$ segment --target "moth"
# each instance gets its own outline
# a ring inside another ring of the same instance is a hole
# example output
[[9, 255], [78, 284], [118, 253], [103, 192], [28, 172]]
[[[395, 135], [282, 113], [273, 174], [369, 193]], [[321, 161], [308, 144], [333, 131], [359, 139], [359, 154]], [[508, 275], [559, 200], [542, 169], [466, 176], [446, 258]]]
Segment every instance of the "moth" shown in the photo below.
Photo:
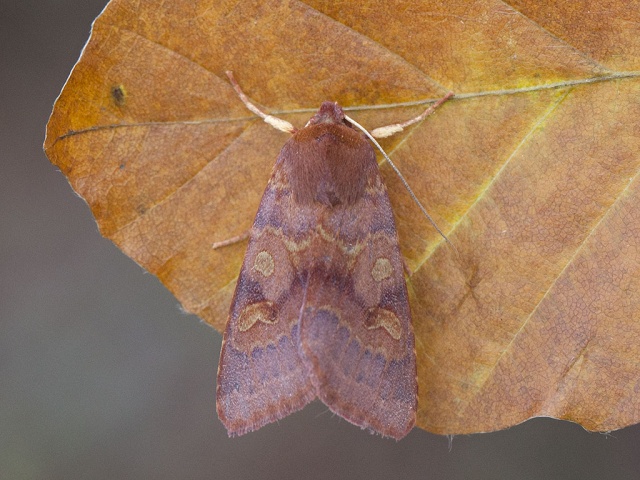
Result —
[[[292, 134], [278, 156], [251, 229], [245, 258], [238, 278], [223, 339], [217, 378], [217, 414], [231, 436], [242, 435], [289, 415], [317, 398], [342, 418], [369, 431], [400, 440], [415, 426], [417, 403], [416, 355], [404, 270], [392, 209], [371, 143], [337, 103], [325, 102], [302, 130], [259, 110], [243, 93], [230, 72], [226, 72], [234, 88], [247, 107], [276, 128]], [[379, 137], [386, 136], [422, 119], [453, 94], [448, 95], [418, 117], [407, 122], [372, 131]]]

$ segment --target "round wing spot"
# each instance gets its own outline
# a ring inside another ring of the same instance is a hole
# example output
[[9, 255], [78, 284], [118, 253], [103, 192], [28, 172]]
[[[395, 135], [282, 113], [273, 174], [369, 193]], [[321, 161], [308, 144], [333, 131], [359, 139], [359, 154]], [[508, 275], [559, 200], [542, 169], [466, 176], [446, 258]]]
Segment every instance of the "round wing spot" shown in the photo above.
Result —
[[385, 279], [390, 277], [392, 273], [392, 267], [390, 261], [386, 258], [378, 258], [375, 263], [371, 271], [372, 276], [376, 282], [380, 282]]
[[393, 312], [381, 308], [375, 307], [368, 312], [367, 318], [365, 321], [365, 325], [367, 329], [371, 330], [379, 328], [384, 328], [391, 337], [395, 340], [400, 340], [402, 333], [402, 327], [399, 319]]
[[260, 322], [267, 324], [273, 324], [277, 322], [277, 317], [273, 303], [268, 301], [264, 301], [252, 304], [251, 304], [244, 308], [240, 315], [237, 323], [239, 331], [244, 332], [248, 330], [257, 323]]
[[275, 265], [273, 257], [266, 251], [262, 251], [258, 253], [255, 259], [253, 268], [265, 277], [268, 277], [272, 275], [275, 269]]

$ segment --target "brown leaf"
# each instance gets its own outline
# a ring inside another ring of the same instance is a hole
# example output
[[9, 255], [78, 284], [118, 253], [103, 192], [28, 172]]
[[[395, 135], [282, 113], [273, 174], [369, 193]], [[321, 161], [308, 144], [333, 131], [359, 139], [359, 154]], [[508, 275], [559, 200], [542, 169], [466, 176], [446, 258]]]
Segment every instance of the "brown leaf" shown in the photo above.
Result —
[[252, 117], [234, 94], [223, 73], [232, 69], [246, 93], [270, 111], [301, 127], [323, 100], [336, 100], [369, 129], [409, 118], [424, 108], [423, 102], [453, 90], [457, 97], [421, 124], [383, 143], [459, 253], [445, 244], [421, 214], [386, 163], [381, 165], [396, 215], [403, 253], [412, 272], [409, 283], [418, 349], [421, 426], [436, 433], [467, 433], [500, 429], [539, 415], [574, 420], [590, 430], [611, 430], [640, 421], [640, 229], [638, 168], [640, 164], [640, 9], [636, 2], [461, 2], [222, 2], [213, 0], [163, 2], [113, 0], [95, 23], [91, 38], [55, 106], [47, 129], [46, 152], [92, 209], [102, 233], [166, 285], [187, 309], [222, 329], [242, 259], [245, 243], [214, 250], [211, 245], [248, 230], [275, 158], [287, 137]]

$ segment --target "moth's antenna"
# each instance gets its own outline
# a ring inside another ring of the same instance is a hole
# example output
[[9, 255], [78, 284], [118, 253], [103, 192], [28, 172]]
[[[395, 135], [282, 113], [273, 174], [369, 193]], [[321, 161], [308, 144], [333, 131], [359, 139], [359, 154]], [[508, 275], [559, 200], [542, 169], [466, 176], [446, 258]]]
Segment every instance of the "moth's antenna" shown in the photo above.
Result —
[[372, 136], [378, 138], [385, 138], [390, 136], [403, 130], [404, 128], [419, 122], [423, 120], [430, 115], [442, 104], [454, 96], [454, 92], [450, 92], [440, 99], [422, 113], [416, 117], [402, 123], [394, 124], [374, 129], [371, 133]]
[[[354, 120], [345, 114], [345, 119], [363, 132], [373, 143], [377, 147], [389, 164], [393, 169], [401, 181], [411, 197], [419, 207], [423, 214], [447, 243], [453, 247], [457, 251], [456, 247], [452, 244], [445, 234], [441, 230], [426, 210], [413, 191], [405, 178], [371, 133], [370, 133], [362, 126]], [[424, 112], [419, 116], [402, 124], [392, 125], [388, 127], [384, 127], [374, 130], [382, 138], [401, 131], [404, 127], [420, 121], [430, 114], [440, 105], [453, 96], [453, 92], [449, 94], [441, 99], [435, 104]]]
[[262, 118], [265, 122], [278, 130], [293, 134], [297, 129], [292, 124], [284, 120], [266, 113], [261, 110], [254, 104], [250, 100], [244, 93], [235, 79], [231, 71], [224, 71], [229, 79], [232, 86], [241, 100], [250, 111]]

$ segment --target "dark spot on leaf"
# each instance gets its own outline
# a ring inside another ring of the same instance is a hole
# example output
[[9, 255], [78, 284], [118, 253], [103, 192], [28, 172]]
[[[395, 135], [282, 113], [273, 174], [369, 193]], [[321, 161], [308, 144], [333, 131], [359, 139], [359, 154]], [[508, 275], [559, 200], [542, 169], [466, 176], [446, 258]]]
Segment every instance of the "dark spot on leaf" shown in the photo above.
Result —
[[111, 96], [115, 104], [119, 107], [125, 106], [126, 98], [126, 92], [123, 85], [122, 84], [111, 87]]

